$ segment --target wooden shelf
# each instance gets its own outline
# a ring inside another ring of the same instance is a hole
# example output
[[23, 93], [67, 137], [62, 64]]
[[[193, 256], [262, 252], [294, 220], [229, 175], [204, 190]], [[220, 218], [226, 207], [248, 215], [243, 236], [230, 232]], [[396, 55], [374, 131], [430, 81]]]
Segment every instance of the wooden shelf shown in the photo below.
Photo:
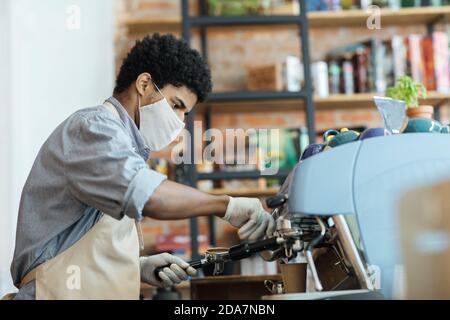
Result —
[[268, 197], [273, 196], [277, 194], [279, 190], [279, 188], [256, 189], [242, 189], [236, 190], [221, 188], [223, 189], [215, 189], [207, 191], [205, 192], [207, 192], [214, 195], [228, 195], [234, 197]]
[[130, 33], [138, 33], [161, 32], [181, 32], [181, 17], [174, 16], [170, 17], [144, 17], [130, 17], [126, 18], [123, 22], [128, 28]]
[[[373, 96], [379, 95], [380, 96], [384, 96], [383, 94], [371, 93], [365, 93], [361, 94], [356, 94], [348, 95], [342, 94], [336, 95], [332, 95], [328, 97], [315, 97], [314, 101], [316, 109], [340, 109], [363, 108], [375, 108], [373, 101]], [[435, 92], [429, 92], [427, 99], [422, 99], [420, 102], [423, 104], [428, 104], [436, 107], [441, 105], [446, 102], [450, 99], [450, 94], [447, 94]]]
[[[425, 24], [443, 21], [448, 21], [450, 17], [450, 6], [442, 6], [440, 7], [426, 7], [404, 8], [399, 10], [381, 9], [381, 26]], [[366, 22], [370, 13], [363, 10], [344, 10], [340, 11], [326, 11], [308, 12], [309, 28], [324, 28], [347, 27], [362, 27], [366, 28]], [[174, 16], [172, 17], [144, 17], [132, 17], [126, 18], [124, 22], [132, 33], [134, 32], [181, 31], [181, 17]], [[286, 25], [290, 27], [293, 25]]]
[[[201, 113], [205, 112], [209, 107], [215, 113], [255, 112], [286, 111], [297, 111], [303, 108], [303, 101], [294, 99], [281, 99], [279, 100], [247, 101], [221, 102], [207, 102], [200, 104], [197, 108], [197, 112]], [[378, 95], [384, 96], [383, 94], [369, 93], [347, 95], [341, 94], [331, 95], [327, 97], [314, 97], [315, 110], [335, 110], [358, 109], [363, 109], [376, 108], [373, 102], [373, 96]], [[421, 103], [431, 105], [436, 107], [442, 105], [450, 100], [450, 94], [434, 92], [429, 92], [427, 99], [421, 101]]]
[[[381, 9], [381, 27], [387, 26], [400, 25], [426, 24], [434, 22], [445, 21], [450, 17], [450, 6], [443, 6], [441, 7], [425, 7], [403, 8], [399, 10]], [[312, 12], [308, 13], [310, 28], [320, 28], [324, 27], [328, 28], [341, 27], [366, 27], [366, 23], [367, 19], [370, 15], [370, 13], [363, 10], [343, 10], [335, 12], [323, 11]]]

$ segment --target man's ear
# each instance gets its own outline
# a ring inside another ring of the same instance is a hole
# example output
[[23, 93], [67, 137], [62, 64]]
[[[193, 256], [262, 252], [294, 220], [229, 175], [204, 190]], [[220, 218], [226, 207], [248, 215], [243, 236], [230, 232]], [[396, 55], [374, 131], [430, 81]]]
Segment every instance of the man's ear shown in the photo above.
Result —
[[138, 76], [138, 77], [135, 84], [136, 84], [136, 88], [139, 94], [142, 96], [146, 95], [146, 92], [147, 94], [150, 87], [151, 89], [152, 80], [151, 75], [148, 73], [143, 73]]

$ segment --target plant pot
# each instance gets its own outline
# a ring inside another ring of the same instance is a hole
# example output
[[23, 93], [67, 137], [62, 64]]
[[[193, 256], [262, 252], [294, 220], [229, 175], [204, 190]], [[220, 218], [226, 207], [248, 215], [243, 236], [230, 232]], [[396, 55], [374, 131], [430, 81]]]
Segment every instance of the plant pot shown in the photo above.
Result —
[[433, 119], [434, 112], [434, 108], [432, 106], [426, 105], [420, 105], [422, 106], [415, 107], [411, 107], [406, 110], [406, 113], [409, 118], [422, 118]]
[[410, 118], [406, 127], [403, 132], [404, 133], [446, 133], [447, 129], [443, 130], [443, 126], [438, 122], [434, 120], [427, 118], [421, 118], [415, 117], [417, 118]]

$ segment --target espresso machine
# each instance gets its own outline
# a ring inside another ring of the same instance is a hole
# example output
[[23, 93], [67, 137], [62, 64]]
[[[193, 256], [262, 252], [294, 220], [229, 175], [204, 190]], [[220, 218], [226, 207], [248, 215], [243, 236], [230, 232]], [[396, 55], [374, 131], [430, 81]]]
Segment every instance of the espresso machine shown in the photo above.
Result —
[[404, 193], [411, 189], [445, 180], [450, 177], [450, 137], [444, 134], [411, 133], [376, 137], [370, 139], [358, 140], [328, 149], [319, 148], [301, 159], [280, 190], [279, 194], [268, 203], [274, 210], [277, 226], [274, 236], [284, 240], [278, 248], [261, 252], [261, 256], [268, 261], [278, 260], [282, 263], [305, 261], [308, 266], [307, 271], [310, 284], [303, 293], [268, 295], [265, 299], [355, 299], [373, 298], [397, 299], [402, 298], [403, 282], [402, 253], [400, 249], [400, 230], [398, 214], [399, 201]]
[[[329, 148], [330, 144], [309, 146], [294, 169], [289, 175], [276, 196], [267, 201], [267, 206], [273, 209], [272, 214], [276, 221], [276, 229], [273, 235], [257, 241], [241, 243], [230, 248], [212, 248], [201, 259], [189, 262], [191, 266], [198, 269], [208, 266], [214, 266], [214, 274], [219, 275], [223, 270], [224, 263], [243, 259], [258, 254], [266, 261], [279, 261], [281, 265], [300, 262], [306, 264], [306, 286], [304, 291], [299, 293], [280, 293], [284, 290], [277, 290], [278, 294], [269, 294], [262, 299], [402, 299], [404, 276], [400, 246], [399, 202], [403, 194], [412, 189], [450, 179], [450, 138], [447, 134], [409, 133], [360, 139], [355, 135], [352, 141], [345, 141], [351, 134], [340, 136], [345, 143]], [[162, 269], [157, 267], [156, 274]]]

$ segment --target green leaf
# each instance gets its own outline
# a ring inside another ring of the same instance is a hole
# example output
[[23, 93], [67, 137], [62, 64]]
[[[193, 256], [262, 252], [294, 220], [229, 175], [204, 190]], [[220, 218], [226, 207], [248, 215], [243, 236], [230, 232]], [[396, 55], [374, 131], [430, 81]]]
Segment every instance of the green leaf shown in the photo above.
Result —
[[386, 92], [387, 96], [394, 99], [403, 100], [407, 107], [418, 107], [418, 97], [425, 98], [427, 93], [426, 89], [423, 84], [417, 83], [409, 76], [404, 76], [399, 78], [394, 86], [389, 87]]

